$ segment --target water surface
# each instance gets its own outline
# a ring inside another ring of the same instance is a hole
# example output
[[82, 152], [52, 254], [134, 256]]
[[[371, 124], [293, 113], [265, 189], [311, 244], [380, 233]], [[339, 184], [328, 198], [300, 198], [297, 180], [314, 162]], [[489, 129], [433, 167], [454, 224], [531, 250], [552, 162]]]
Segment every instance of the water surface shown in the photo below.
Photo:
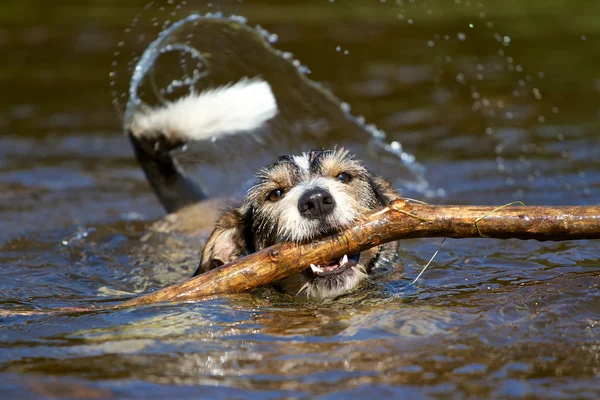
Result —
[[[404, 192], [436, 203], [503, 204], [520, 199], [527, 204], [598, 204], [600, 197], [600, 44], [599, 3], [591, 1], [476, 1], [242, 2], [189, 3], [183, 8], [158, 2], [129, 25], [146, 4], [142, 1], [65, 1], [58, 3], [14, 0], [0, 4], [1, 81], [4, 92], [0, 104], [0, 309], [100, 305], [187, 279], [196, 266], [200, 248], [176, 237], [142, 242], [150, 225], [164, 214], [129, 150], [110, 91], [122, 93], [128, 86], [127, 62], [141, 53], [165, 26], [194, 11], [244, 15], [251, 26], [259, 24], [278, 36], [274, 47], [290, 53], [311, 70], [310, 75], [350, 105], [352, 112], [386, 132], [388, 143], [396, 141], [426, 167], [425, 177], [432, 190], [425, 193], [394, 172], [403, 170], [398, 160], [340, 132], [313, 140], [350, 145]], [[198, 303], [76, 315], [11, 317], [0, 320], [0, 396], [4, 398], [182, 398], [204, 396], [212, 398], [482, 397], [597, 398], [600, 394], [600, 243], [592, 241], [554, 243], [484, 240], [448, 240], [428, 271], [413, 288], [406, 288], [437, 248], [440, 240], [403, 241], [396, 264], [378, 274], [358, 292], [324, 304], [300, 304], [273, 292], [215, 297]], [[279, 154], [281, 148], [258, 146], [261, 151], [235, 156], [231, 165], [215, 157], [198, 161], [198, 176], [223, 192], [241, 192], [256, 168]], [[284, 131], [279, 145], [302, 148], [303, 142], [288, 144]]]

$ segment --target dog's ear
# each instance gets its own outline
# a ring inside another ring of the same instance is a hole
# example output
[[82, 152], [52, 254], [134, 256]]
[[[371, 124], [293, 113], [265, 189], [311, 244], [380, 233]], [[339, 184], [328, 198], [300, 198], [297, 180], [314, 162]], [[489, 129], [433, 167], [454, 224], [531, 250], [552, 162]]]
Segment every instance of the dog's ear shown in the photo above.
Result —
[[400, 197], [400, 195], [387, 180], [375, 175], [370, 179], [369, 183], [379, 204], [383, 206], [388, 206], [389, 202]]
[[245, 223], [243, 215], [236, 209], [225, 212], [219, 219], [204, 248], [200, 264], [194, 275], [195, 276], [228, 263], [236, 259], [241, 255], [245, 255], [247, 251], [246, 241], [244, 237]]

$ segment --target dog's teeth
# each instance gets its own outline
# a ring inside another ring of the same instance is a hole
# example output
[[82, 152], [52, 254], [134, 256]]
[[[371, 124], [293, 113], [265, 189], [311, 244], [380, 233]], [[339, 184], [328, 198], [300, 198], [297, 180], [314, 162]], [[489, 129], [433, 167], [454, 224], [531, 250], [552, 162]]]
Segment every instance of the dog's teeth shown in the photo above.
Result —
[[348, 259], [347, 255], [344, 255], [340, 263], [340, 266], [342, 266], [348, 263]]
[[319, 273], [324, 272], [322, 271], [324, 270], [319, 267], [313, 264], [310, 264], [310, 267], [312, 271], [316, 273]]

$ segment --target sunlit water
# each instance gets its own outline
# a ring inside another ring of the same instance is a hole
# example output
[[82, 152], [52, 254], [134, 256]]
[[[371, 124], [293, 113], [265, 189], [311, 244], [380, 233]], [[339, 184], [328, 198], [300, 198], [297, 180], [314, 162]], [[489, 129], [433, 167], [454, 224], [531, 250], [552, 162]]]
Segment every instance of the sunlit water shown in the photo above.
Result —
[[[225, 52], [240, 45], [228, 35], [213, 41], [210, 30], [183, 30], [196, 50], [224, 54], [221, 65], [231, 65], [216, 78], [203, 68], [214, 65], [191, 52], [168, 51], [157, 61], [156, 85], [140, 94], [146, 103], [182, 94], [187, 83], [205, 85], [246, 73], [248, 65], [278, 83], [273, 88], [305, 100], [316, 92], [296, 75], [299, 68], [351, 106], [353, 119], [361, 115], [387, 134], [385, 143], [372, 140], [377, 131], [359, 129], [345, 114], [346, 106], [305, 111], [302, 100], [286, 103], [291, 116], [283, 126], [311, 114], [318, 123], [293, 135], [284, 130], [243, 144], [253, 151], [244, 151], [233, 143], [215, 143], [187, 149], [185, 163], [216, 192], [244, 192], [255, 169], [282, 153], [323, 145], [346, 144], [406, 193], [438, 203], [504, 204], [518, 199], [528, 204], [598, 204], [600, 197], [600, 58], [600, 25], [589, 15], [599, 15], [596, 3], [571, 1], [568, 8], [545, 2], [390, 1], [347, 4], [343, 2], [288, 2], [279, 6], [263, 2], [224, 2], [207, 5], [154, 4], [129, 23], [146, 4], [131, 2], [131, 8], [86, 8], [81, 1], [52, 9], [55, 25], [34, 18], [48, 11], [32, 8], [30, 14], [1, 13], [13, 23], [0, 31], [0, 44], [8, 60], [0, 68], [5, 95], [0, 100], [0, 309], [101, 305], [187, 279], [197, 264], [200, 248], [182, 238], [162, 237], [141, 241], [151, 223], [164, 214], [148, 187], [121, 132], [121, 119], [111, 104], [111, 90], [121, 113], [125, 110], [133, 67], [158, 34], [194, 12], [245, 15], [251, 28], [260, 23], [273, 47], [293, 57], [271, 52], [252, 63], [250, 51]], [[482, 240], [448, 240], [432, 265], [415, 286], [405, 287], [438, 248], [439, 240], [403, 241], [396, 264], [378, 273], [361, 291], [325, 304], [299, 304], [272, 292], [217, 297], [196, 303], [77, 315], [14, 317], [0, 319], [0, 397], [130, 398], [231, 397], [483, 397], [598, 398], [600, 391], [600, 244], [592, 241], [548, 243]], [[421, 180], [399, 157], [405, 150], [426, 168]], [[238, 67], [227, 63], [245, 59]]]

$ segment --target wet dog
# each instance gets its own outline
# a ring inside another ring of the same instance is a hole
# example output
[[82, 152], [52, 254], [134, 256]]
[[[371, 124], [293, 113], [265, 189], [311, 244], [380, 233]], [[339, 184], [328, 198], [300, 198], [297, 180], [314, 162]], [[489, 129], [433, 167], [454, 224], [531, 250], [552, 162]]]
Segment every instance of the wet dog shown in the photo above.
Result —
[[[345, 149], [307, 151], [298, 155], [284, 155], [257, 173], [256, 180], [240, 204], [223, 211], [206, 243], [196, 275], [277, 243], [286, 241], [305, 243], [346, 230], [363, 216], [382, 208], [398, 195], [388, 182], [372, 173]], [[137, 157], [150, 183], [168, 212], [175, 213], [195, 203], [206, 201], [209, 197], [205, 190], [188, 176], [178, 164], [171, 151], [191, 141], [236, 134], [252, 132], [277, 115], [277, 105], [268, 83], [258, 80], [243, 80], [235, 84], [189, 96], [164, 106], [139, 112], [132, 118], [129, 135]], [[310, 264], [304, 272], [276, 283], [276, 287], [288, 294], [319, 299], [339, 296], [356, 288], [374, 268], [389, 262], [396, 250], [396, 245], [392, 243], [357, 254], [349, 254], [321, 265]]]

